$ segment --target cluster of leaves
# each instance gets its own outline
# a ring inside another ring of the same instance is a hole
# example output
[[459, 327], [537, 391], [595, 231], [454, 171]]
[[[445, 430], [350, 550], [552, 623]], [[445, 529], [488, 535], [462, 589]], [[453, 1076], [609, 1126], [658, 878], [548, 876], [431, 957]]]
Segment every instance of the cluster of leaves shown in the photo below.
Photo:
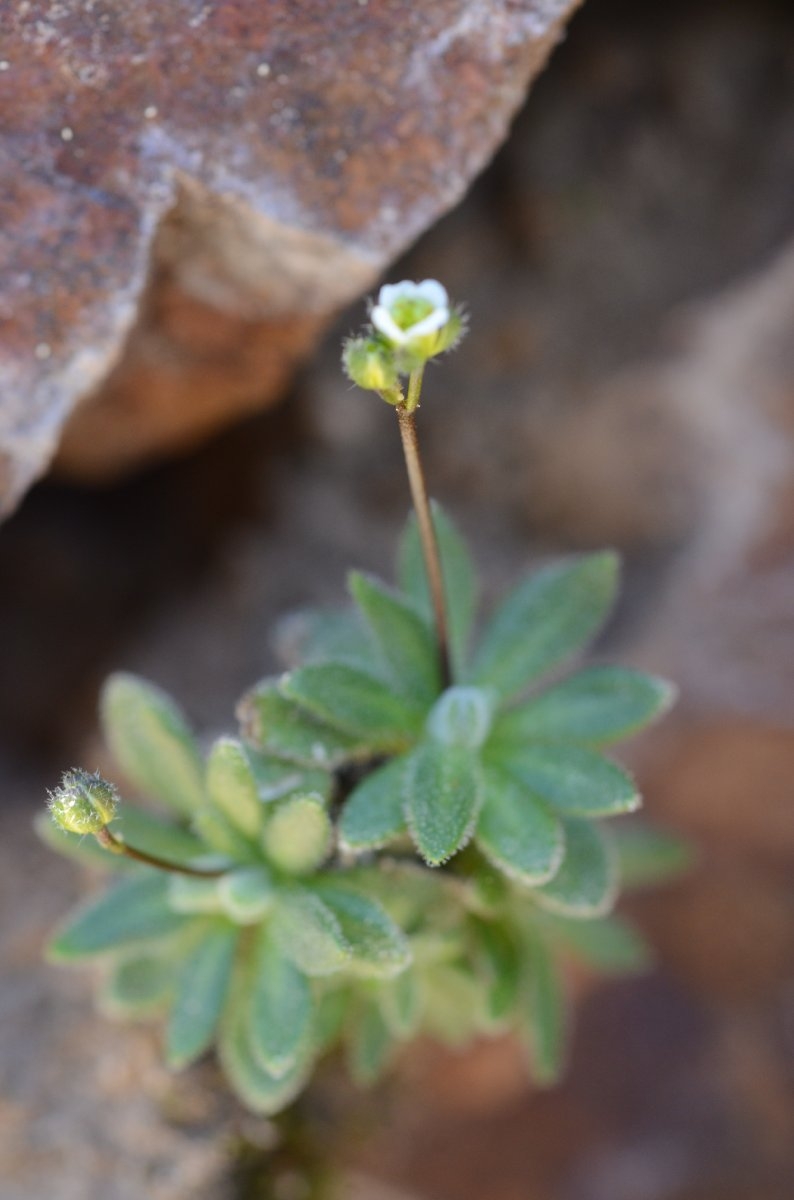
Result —
[[175, 1068], [191, 1063], [217, 1041], [220, 1061], [239, 1096], [254, 1110], [272, 1114], [298, 1094], [319, 1055], [341, 1041], [357, 1081], [373, 1080], [399, 1044], [423, 1031], [456, 1044], [482, 1033], [518, 1028], [527, 1044], [536, 1080], [553, 1081], [561, 1067], [566, 1012], [559, 960], [571, 953], [607, 970], [637, 969], [646, 961], [638, 935], [611, 913], [621, 871], [636, 880], [678, 865], [677, 844], [635, 826], [613, 839], [602, 823], [639, 805], [634, 783], [600, 750], [652, 721], [671, 701], [670, 685], [635, 671], [598, 665], [559, 680], [559, 671], [599, 630], [614, 600], [619, 566], [611, 552], [573, 558], [531, 574], [490, 618], [473, 653], [470, 644], [477, 604], [475, 576], [464, 543], [440, 510], [434, 510], [448, 605], [454, 685], [443, 690], [417, 526], [411, 521], [401, 544], [397, 590], [363, 574], [351, 574], [352, 611], [295, 616], [281, 630], [281, 643], [301, 665], [254, 688], [240, 704], [241, 737], [217, 740], [205, 763], [180, 711], [161, 691], [128, 675], [113, 676], [103, 692], [102, 717], [110, 748], [130, 785], [170, 809], [170, 820], [124, 804], [108, 828], [131, 845], [213, 875], [166, 874], [45, 824], [41, 830], [53, 846], [124, 873], [120, 884], [72, 916], [51, 942], [50, 957], [62, 962], [101, 956], [109, 962], [101, 996], [106, 1007], [131, 1016], [166, 1013], [165, 1056]]

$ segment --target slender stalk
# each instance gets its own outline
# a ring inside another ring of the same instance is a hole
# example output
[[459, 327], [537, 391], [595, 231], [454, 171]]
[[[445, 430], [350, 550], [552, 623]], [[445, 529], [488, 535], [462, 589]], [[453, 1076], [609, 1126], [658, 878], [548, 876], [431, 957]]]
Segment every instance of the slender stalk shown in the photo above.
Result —
[[106, 827], [95, 833], [96, 840], [105, 848], [114, 853], [119, 854], [162, 870], [200, 877], [211, 878], [218, 877], [224, 874], [224, 870], [195, 868], [175, 863], [149, 854], [134, 848], [112, 834]]
[[418, 405], [422, 374], [421, 369], [410, 376], [408, 391], [405, 403], [396, 408], [412, 499], [417, 518], [423, 556], [427, 573], [438, 641], [440, 670], [444, 689], [452, 684], [452, 676], [448, 629], [442, 572], [437, 540], [433, 523], [419, 450], [414, 412]]

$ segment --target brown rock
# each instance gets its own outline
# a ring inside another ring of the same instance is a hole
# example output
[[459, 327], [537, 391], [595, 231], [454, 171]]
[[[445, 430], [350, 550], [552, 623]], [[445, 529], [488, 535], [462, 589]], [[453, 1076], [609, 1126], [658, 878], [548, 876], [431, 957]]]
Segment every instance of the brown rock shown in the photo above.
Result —
[[[458, 198], [492, 152], [578, 0], [443, 0], [431, 6], [393, 0], [372, 4], [238, 0], [165, 6], [145, 0], [121, 12], [114, 5], [25, 0], [5, 16], [0, 93], [6, 133], [0, 150], [4, 344], [0, 370], [0, 513], [8, 511], [28, 484], [47, 467], [72, 408], [91, 395], [64, 448], [63, 463], [96, 476], [128, 465], [143, 454], [189, 442], [238, 411], [271, 402], [329, 314], [370, 285], [384, 265]], [[201, 355], [157, 323], [164, 297], [173, 288], [196, 305], [190, 322], [219, 323]], [[267, 343], [244, 354], [226, 380], [238, 346]], [[111, 371], [108, 413], [102, 413], [102, 387]]]

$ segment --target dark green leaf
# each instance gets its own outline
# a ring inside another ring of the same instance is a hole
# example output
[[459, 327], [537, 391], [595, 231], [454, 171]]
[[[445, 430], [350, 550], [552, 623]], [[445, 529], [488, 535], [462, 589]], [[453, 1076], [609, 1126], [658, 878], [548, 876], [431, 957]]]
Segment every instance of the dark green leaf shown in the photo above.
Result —
[[567, 743], [538, 743], [528, 743], [519, 750], [499, 755], [498, 762], [530, 791], [563, 815], [593, 818], [606, 817], [634, 811], [639, 807], [640, 799], [633, 781], [618, 765], [582, 747]]
[[[437, 503], [431, 500], [432, 515], [441, 559], [452, 661], [456, 678], [463, 671], [471, 629], [476, 609], [477, 597], [476, 575], [465, 543], [452, 523]], [[429, 622], [433, 622], [433, 613], [419, 534], [415, 516], [411, 514], [400, 546], [398, 572], [400, 587], [417, 606]]]
[[350, 794], [344, 806], [339, 827], [339, 839], [343, 848], [354, 852], [382, 847], [405, 833], [407, 827], [404, 814], [405, 797], [404, 781], [407, 758], [401, 755], [368, 775]]
[[278, 681], [265, 680], [243, 698], [238, 708], [238, 717], [241, 723], [244, 737], [273, 757], [310, 768], [323, 768], [329, 771], [347, 762], [371, 756], [372, 749], [368, 738], [350, 736], [314, 718], [305, 710], [284, 698], [278, 690]]
[[552, 911], [583, 919], [604, 915], [609, 911], [615, 900], [617, 888], [617, 872], [614, 851], [604, 832], [590, 822], [578, 820], [568, 820], [564, 822], [565, 838], [565, 853], [562, 865], [552, 880], [536, 889], [533, 894], [538, 903]]
[[530, 576], [508, 597], [487, 626], [472, 669], [472, 682], [495, 688], [504, 700], [509, 700], [586, 646], [602, 625], [614, 601], [618, 580], [618, 558], [611, 551], [574, 558], [542, 569]]
[[101, 714], [104, 733], [113, 755], [127, 779], [146, 795], [165, 803], [184, 815], [191, 815], [204, 801], [203, 767], [197, 746], [181, 711], [170, 697], [160, 689], [131, 675], [119, 673], [110, 677], [104, 686], [101, 698]]
[[525, 786], [513, 779], [507, 773], [492, 767], [485, 772], [485, 799], [476, 834], [476, 844], [486, 858], [516, 882], [532, 887], [551, 879], [559, 868], [563, 858], [564, 840], [560, 819]]
[[499, 717], [493, 735], [493, 742], [521, 745], [532, 739], [572, 741], [596, 747], [616, 742], [647, 725], [669, 708], [675, 697], [675, 688], [665, 681], [638, 671], [608, 666], [597, 666], [583, 670]]
[[204, 932], [180, 970], [176, 996], [170, 1012], [165, 1039], [166, 1060], [171, 1067], [179, 1069], [188, 1065], [200, 1057], [212, 1043], [229, 987], [233, 960], [238, 939], [238, 930], [226, 921], [209, 922]]
[[411, 958], [409, 946], [400, 929], [376, 901], [342, 883], [328, 881], [315, 884], [313, 890], [337, 921], [350, 955], [348, 969], [356, 974], [379, 978], [388, 978], [397, 974], [409, 965]]
[[410, 831], [421, 856], [430, 866], [438, 866], [459, 851], [470, 839], [474, 831], [482, 800], [482, 781], [478, 758], [474, 753], [462, 747], [447, 747], [428, 740], [409, 759], [405, 778], [406, 814]]
[[146, 951], [142, 951], [134, 956], [125, 956], [114, 963], [102, 989], [100, 1003], [102, 1010], [114, 1016], [130, 1019], [144, 1017], [155, 1014], [164, 1008], [173, 992], [175, 973], [174, 953], [167, 955]]
[[375, 578], [354, 571], [349, 578], [349, 589], [364, 618], [397, 689], [411, 700], [429, 702], [439, 693], [441, 687], [439, 654], [437, 642], [426, 621], [421, 618], [413, 607]]
[[289, 668], [325, 662], [341, 662], [370, 672], [377, 668], [376, 654], [357, 613], [349, 609], [329, 610], [309, 610], [292, 613], [278, 622], [275, 632], [275, 648], [281, 662]]
[[503, 924], [498, 922], [475, 920], [470, 923], [475, 941], [475, 954], [486, 982], [486, 1018], [489, 1023], [499, 1025], [513, 1014], [519, 995], [522, 964], [517, 945]]
[[261, 830], [263, 815], [257, 784], [246, 749], [240, 742], [232, 738], [225, 737], [220, 739], [214, 744], [207, 763], [207, 792], [210, 800], [225, 820], [245, 836], [255, 839]]
[[351, 950], [336, 916], [318, 896], [298, 886], [287, 889], [282, 889], [271, 918], [274, 937], [284, 954], [304, 973], [310, 976], [320, 976], [332, 974], [350, 964]]
[[548, 947], [538, 934], [530, 938], [526, 993], [526, 1006], [523, 1023], [529, 1045], [536, 1083], [545, 1086], [552, 1085], [558, 1081], [563, 1069], [566, 1038], [566, 1000], [561, 981]]
[[161, 875], [148, 872], [123, 882], [97, 899], [82, 906], [71, 916], [49, 944], [48, 957], [55, 961], [71, 961], [99, 954], [138, 942], [166, 936], [184, 927], [189, 918], [175, 913], [169, 907], [167, 894], [168, 880]]
[[283, 677], [280, 685], [281, 695], [305, 708], [314, 716], [348, 735], [365, 740], [374, 750], [387, 751], [399, 750], [412, 740], [421, 725], [422, 708], [394, 694], [386, 685], [369, 675], [342, 664], [322, 664], [299, 669]]
[[661, 831], [639, 823], [630, 823], [619, 828], [615, 832], [621, 882], [624, 887], [631, 888], [650, 886], [673, 879], [690, 869], [694, 861], [694, 850], [689, 844], [669, 832]]
[[313, 1022], [313, 1003], [307, 979], [280, 950], [266, 925], [258, 932], [249, 987], [249, 1038], [252, 1050], [260, 1066], [278, 1079], [292, 1070], [303, 1056], [309, 1041]]

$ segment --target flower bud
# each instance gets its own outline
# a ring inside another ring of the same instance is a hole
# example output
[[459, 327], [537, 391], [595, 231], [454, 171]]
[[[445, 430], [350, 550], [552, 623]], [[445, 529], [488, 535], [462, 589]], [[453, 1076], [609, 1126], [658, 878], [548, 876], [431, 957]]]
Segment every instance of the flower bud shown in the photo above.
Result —
[[113, 818], [116, 812], [119, 798], [116, 788], [98, 773], [91, 773], [81, 769], [74, 769], [63, 774], [60, 785], [49, 794], [48, 807], [54, 822], [65, 831], [80, 834], [96, 833], [103, 829]]
[[343, 365], [346, 373], [353, 383], [365, 390], [372, 390], [380, 393], [392, 403], [399, 403], [401, 398], [397, 374], [394, 364], [393, 355], [383, 343], [374, 338], [363, 337], [348, 340], [344, 346], [343, 357]]
[[378, 335], [394, 352], [398, 373], [408, 373], [419, 368], [429, 359], [453, 347], [464, 333], [464, 324], [460, 311], [452, 308], [445, 288], [437, 280], [425, 280], [419, 283], [408, 281], [381, 287], [376, 305], [371, 310], [371, 322]]

